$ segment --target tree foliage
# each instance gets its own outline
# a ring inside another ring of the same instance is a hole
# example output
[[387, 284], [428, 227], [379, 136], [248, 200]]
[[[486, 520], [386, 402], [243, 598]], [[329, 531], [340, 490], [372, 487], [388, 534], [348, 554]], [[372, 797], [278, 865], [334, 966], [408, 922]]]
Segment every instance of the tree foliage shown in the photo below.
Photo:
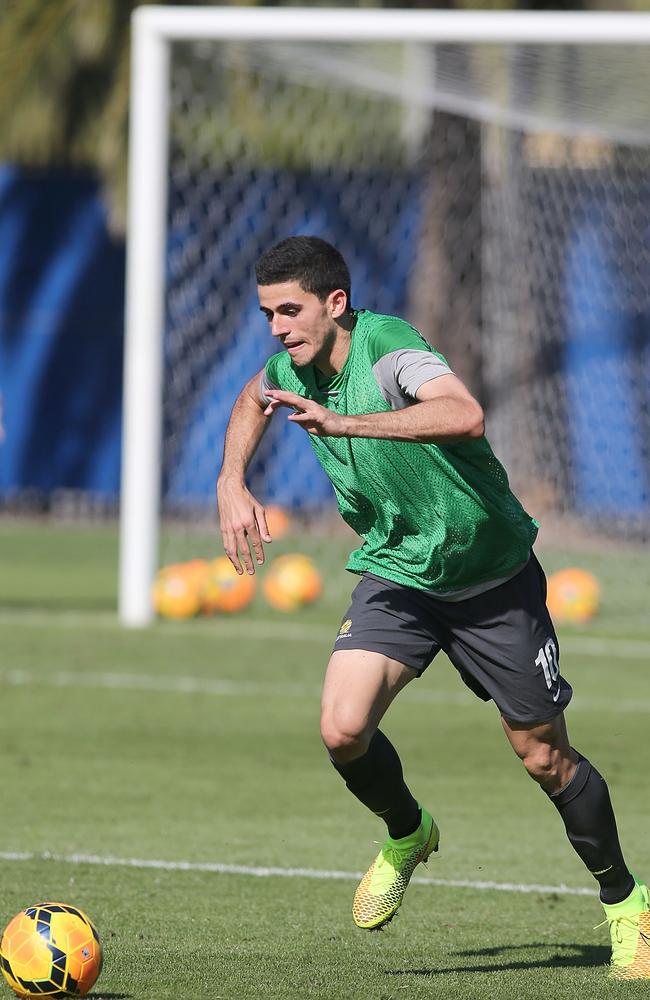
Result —
[[[113, 221], [118, 227], [124, 219], [129, 82], [130, 17], [134, 7], [153, 0], [0, 0], [0, 65], [2, 84], [0, 88], [0, 158], [32, 168], [83, 167], [95, 169], [104, 181]], [[545, 0], [510, 2], [506, 0], [437, 0], [436, 7], [454, 7], [544, 9], [550, 5]], [[337, 0], [339, 6], [379, 6], [430, 7], [429, 0]], [[629, 0], [618, 7], [625, 9], [648, 9], [650, 0]], [[571, 6], [598, 8], [609, 5], [603, 0], [591, 0]], [[274, 5], [272, 0], [258, 0], [264, 6]]]
[[154, 0], [0, 0], [0, 45], [2, 80], [0, 91], [0, 159], [35, 169], [66, 167], [90, 168], [96, 171], [103, 181], [113, 227], [123, 228], [125, 212], [130, 53], [130, 20], [133, 9]]
[[129, 80], [128, 48], [129, 18], [135, 2], [130, 0], [17, 0], [8, 4], [0, 21], [0, 44], [3, 84], [0, 93], [0, 158], [32, 168], [73, 167], [94, 167], [104, 179], [116, 205], [118, 191], [123, 190], [124, 177]]

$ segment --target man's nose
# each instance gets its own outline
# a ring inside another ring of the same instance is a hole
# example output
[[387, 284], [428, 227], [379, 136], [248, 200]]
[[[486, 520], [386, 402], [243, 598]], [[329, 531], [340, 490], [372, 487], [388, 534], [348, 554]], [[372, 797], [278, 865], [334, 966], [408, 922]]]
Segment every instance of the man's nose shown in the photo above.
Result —
[[274, 315], [271, 324], [271, 332], [273, 336], [278, 337], [285, 335], [289, 332], [286, 317], [279, 315]]

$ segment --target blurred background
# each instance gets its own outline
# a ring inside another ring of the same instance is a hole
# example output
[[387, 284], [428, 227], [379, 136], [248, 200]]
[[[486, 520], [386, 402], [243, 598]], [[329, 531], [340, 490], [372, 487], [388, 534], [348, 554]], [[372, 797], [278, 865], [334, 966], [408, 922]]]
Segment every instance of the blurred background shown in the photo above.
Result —
[[[274, 241], [294, 232], [318, 233], [341, 248], [353, 273], [353, 304], [408, 317], [443, 354], [485, 405], [489, 437], [527, 508], [543, 522], [543, 538], [555, 546], [580, 545], [607, 554], [611, 545], [644, 546], [650, 527], [650, 63], [645, 48], [563, 46], [217, 43], [198, 40], [171, 46], [169, 195], [167, 227], [162, 456], [163, 563], [202, 546], [184, 539], [201, 529], [217, 552], [213, 492], [227, 419], [240, 386], [275, 349], [257, 307], [252, 269], [257, 256]], [[105, 527], [112, 553], [119, 510], [125, 281], [126, 178], [131, 0], [4, 0], [0, 25], [0, 392], [1, 403], [0, 515], [11, 534], [20, 522], [51, 527], [61, 523]], [[333, 494], [301, 432], [275, 420], [250, 470], [254, 492], [315, 532], [333, 530]], [[438, 8], [547, 10], [561, 3], [455, 3]], [[591, 0], [570, 9], [600, 10], [612, 4]], [[650, 4], [625, 2], [616, 10], [645, 11]]]

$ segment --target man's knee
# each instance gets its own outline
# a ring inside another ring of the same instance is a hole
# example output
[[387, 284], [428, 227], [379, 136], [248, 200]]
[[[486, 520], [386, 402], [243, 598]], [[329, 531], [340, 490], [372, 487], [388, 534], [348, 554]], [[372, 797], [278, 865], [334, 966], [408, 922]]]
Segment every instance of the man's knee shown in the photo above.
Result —
[[547, 793], [552, 794], [567, 784], [573, 775], [578, 757], [570, 745], [563, 714], [548, 722], [529, 725], [510, 721], [502, 717], [504, 729], [513, 749], [524, 765], [529, 775], [544, 788]]
[[367, 720], [354, 715], [349, 711], [332, 709], [323, 710], [321, 717], [321, 738], [334, 761], [343, 762], [355, 759], [365, 754], [368, 748], [372, 734], [368, 729]]
[[531, 743], [518, 753], [526, 770], [532, 779], [542, 786], [544, 790], [550, 793], [557, 791], [568, 783], [576, 766], [571, 756], [567, 756], [558, 748], [545, 743]]

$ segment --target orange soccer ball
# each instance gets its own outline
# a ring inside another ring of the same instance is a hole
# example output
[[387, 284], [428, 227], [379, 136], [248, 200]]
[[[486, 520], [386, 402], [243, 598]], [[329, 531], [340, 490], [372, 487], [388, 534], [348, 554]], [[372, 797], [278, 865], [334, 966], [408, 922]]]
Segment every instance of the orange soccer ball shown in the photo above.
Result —
[[277, 557], [271, 564], [264, 578], [263, 588], [266, 599], [276, 610], [291, 611], [317, 600], [322, 591], [322, 579], [312, 560], [300, 553]]
[[5, 979], [16, 995], [22, 998], [57, 998], [85, 996], [97, 980], [102, 966], [102, 950], [97, 932], [91, 920], [80, 909], [62, 903], [46, 902], [29, 907], [17, 914], [6, 927], [0, 943], [0, 966]]
[[598, 581], [594, 575], [580, 568], [566, 568], [550, 575], [548, 579], [547, 605], [552, 618], [559, 624], [578, 624], [591, 620], [597, 612], [600, 601], [600, 587]]
[[271, 535], [274, 541], [283, 538], [288, 532], [291, 526], [289, 517], [282, 507], [275, 505], [268, 505], [265, 510], [266, 521]]
[[211, 561], [208, 565], [208, 570], [203, 589], [201, 609], [204, 614], [225, 613], [230, 613], [242, 610], [252, 601], [255, 593], [255, 577], [245, 572], [241, 576], [237, 574], [229, 559], [224, 555]]
[[208, 564], [206, 560], [198, 559], [185, 563], [174, 564], [164, 567], [159, 571], [153, 586], [153, 600], [156, 613], [163, 617], [173, 619], [185, 619], [195, 616], [201, 609], [204, 589], [208, 575]]

